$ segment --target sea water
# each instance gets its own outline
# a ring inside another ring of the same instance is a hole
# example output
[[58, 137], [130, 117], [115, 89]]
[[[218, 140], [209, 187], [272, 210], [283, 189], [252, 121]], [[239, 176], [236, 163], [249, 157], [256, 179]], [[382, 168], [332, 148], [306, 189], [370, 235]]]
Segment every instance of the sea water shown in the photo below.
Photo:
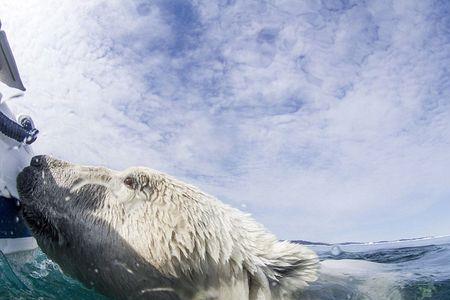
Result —
[[367, 243], [347, 243], [336, 245], [332, 245], [313, 243], [306, 243], [318, 253], [321, 260], [320, 279], [303, 292], [299, 299], [394, 299], [450, 299], [450, 237], [434, 237], [387, 242]]
[[[389, 242], [367, 243], [346, 243], [334, 245], [319, 243], [301, 242], [306, 244], [317, 252], [321, 260], [319, 275], [319, 279], [305, 290], [297, 295], [298, 299], [338, 300], [353, 299], [450, 299], [450, 237], [436, 237]], [[73, 279], [63, 274], [60, 268], [39, 250], [32, 252], [5, 256], [0, 253], [0, 299], [106, 299]]]

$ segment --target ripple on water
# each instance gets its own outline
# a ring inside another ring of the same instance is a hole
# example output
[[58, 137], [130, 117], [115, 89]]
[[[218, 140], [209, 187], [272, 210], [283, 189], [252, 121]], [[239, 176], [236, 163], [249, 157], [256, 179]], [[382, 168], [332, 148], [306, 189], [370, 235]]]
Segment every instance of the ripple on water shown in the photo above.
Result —
[[[423, 242], [419, 245], [409, 244], [404, 248], [401, 244], [369, 245], [330, 245], [310, 246], [318, 252], [322, 264], [319, 279], [304, 291], [298, 294], [298, 299], [340, 300], [345, 299], [423, 299], [440, 300], [449, 299], [450, 287], [450, 244], [438, 244], [430, 240], [426, 246]], [[27, 255], [13, 255], [6, 257], [0, 253], [0, 299], [107, 299], [85, 287], [76, 281], [64, 275], [56, 264], [45, 256], [39, 249]]]

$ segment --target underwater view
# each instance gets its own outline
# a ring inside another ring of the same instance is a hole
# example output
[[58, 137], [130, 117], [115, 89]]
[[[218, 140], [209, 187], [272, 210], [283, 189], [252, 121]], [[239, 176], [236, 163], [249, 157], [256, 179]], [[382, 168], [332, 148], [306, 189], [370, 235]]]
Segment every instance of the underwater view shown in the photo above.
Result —
[[[321, 269], [319, 279], [298, 296], [298, 299], [338, 300], [345, 299], [450, 299], [450, 237], [436, 237], [389, 242], [365, 243], [346, 243], [331, 245], [323, 243], [300, 242], [307, 244], [319, 254], [321, 261]], [[107, 299], [63, 274], [57, 264], [48, 259], [40, 250], [32, 252], [10, 255], [6, 256], [2, 254], [0, 260], [0, 299]]]

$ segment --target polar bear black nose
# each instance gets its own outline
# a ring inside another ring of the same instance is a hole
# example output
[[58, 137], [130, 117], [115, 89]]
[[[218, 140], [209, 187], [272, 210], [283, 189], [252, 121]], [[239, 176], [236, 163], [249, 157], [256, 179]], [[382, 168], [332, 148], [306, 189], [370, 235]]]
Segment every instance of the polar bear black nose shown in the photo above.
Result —
[[31, 160], [30, 164], [31, 166], [39, 168], [42, 167], [45, 161], [46, 156], [44, 155], [37, 155], [39, 156], [34, 156]]

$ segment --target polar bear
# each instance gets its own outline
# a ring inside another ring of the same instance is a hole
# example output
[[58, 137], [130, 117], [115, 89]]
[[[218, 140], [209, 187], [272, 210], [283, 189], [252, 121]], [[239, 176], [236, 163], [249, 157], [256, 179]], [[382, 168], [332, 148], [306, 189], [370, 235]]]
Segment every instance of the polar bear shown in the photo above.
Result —
[[290, 299], [294, 293], [316, 280], [318, 258], [313, 251], [301, 245], [279, 240], [248, 215], [223, 203], [194, 187], [155, 170], [141, 167], [131, 168], [121, 172], [99, 167], [80, 166], [46, 156], [36, 156], [17, 178], [17, 185], [23, 208], [23, 214], [42, 250], [59, 265], [64, 272], [104, 294], [113, 298], [126, 299]]

